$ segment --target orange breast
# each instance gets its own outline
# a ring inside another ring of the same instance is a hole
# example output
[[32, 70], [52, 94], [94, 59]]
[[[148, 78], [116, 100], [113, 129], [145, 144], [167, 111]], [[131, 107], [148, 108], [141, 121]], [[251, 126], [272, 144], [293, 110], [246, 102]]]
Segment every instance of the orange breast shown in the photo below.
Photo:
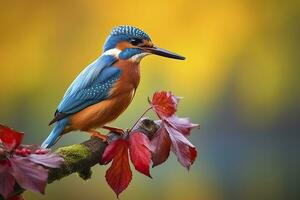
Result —
[[128, 61], [119, 60], [115, 65], [117, 67], [121, 69], [122, 73], [120, 78], [115, 84], [110, 92], [108, 99], [88, 107], [76, 113], [70, 117], [70, 124], [69, 131], [74, 130], [83, 130], [83, 131], [100, 127], [116, 119], [128, 106], [131, 102], [133, 98], [140, 79], [139, 64]]
[[110, 96], [113, 97], [122, 93], [130, 93], [133, 89], [135, 93], [135, 91], [139, 83], [140, 79], [140, 72], [139, 63], [133, 62], [126, 60], [120, 60], [114, 65], [117, 67], [120, 69], [121, 69], [122, 73], [120, 79], [116, 83], [112, 89], [110, 93]]

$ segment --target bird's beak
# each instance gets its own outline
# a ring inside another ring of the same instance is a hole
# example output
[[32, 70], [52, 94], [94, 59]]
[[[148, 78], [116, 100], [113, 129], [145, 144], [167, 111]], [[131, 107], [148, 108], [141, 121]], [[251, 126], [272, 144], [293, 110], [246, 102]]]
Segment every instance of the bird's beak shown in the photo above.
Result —
[[152, 47], [143, 47], [142, 49], [146, 52], [147, 52], [157, 55], [170, 58], [182, 60], [185, 60], [185, 57], [182, 56], [177, 54], [161, 48], [154, 46]]

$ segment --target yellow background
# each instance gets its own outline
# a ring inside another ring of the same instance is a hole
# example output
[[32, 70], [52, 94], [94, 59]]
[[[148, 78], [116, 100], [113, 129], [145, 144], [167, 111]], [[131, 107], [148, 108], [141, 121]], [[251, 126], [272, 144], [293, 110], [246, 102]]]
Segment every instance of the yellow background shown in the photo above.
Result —
[[[179, 165], [173, 155], [164, 165], [152, 169], [153, 180], [134, 172], [133, 180], [127, 190], [121, 194], [121, 199], [168, 199], [172, 200], [193, 199], [217, 200], [228, 199], [291, 199], [297, 193], [297, 186], [294, 182], [299, 171], [297, 165], [299, 146], [299, 64], [300, 6], [299, 2], [285, 1], [196, 1], [177, 0], [169, 1], [156, 0], [150, 1], [103, 1], [97, 0], [83, 1], [0, 1], [0, 121], [18, 130], [26, 132], [25, 142], [39, 144], [47, 136], [51, 129], [47, 125], [67, 87], [81, 70], [101, 54], [103, 44], [112, 27], [122, 24], [127, 24], [137, 26], [149, 34], [156, 45], [173, 51], [188, 57], [184, 62], [153, 56], [145, 58], [141, 64], [141, 82], [134, 101], [127, 110], [113, 125], [126, 128], [131, 126], [147, 106], [147, 97], [157, 90], [169, 90], [185, 98], [180, 102], [179, 111], [180, 116], [189, 116], [193, 122], [201, 123], [201, 129], [194, 131], [191, 141], [197, 146], [199, 153], [198, 159], [189, 172]], [[48, 186], [45, 196], [26, 192], [25, 199], [115, 199], [114, 194], [105, 182], [104, 176], [107, 167], [94, 167], [94, 176], [86, 183], [74, 175]], [[84, 133], [67, 134], [57, 146], [80, 142], [88, 138]]]

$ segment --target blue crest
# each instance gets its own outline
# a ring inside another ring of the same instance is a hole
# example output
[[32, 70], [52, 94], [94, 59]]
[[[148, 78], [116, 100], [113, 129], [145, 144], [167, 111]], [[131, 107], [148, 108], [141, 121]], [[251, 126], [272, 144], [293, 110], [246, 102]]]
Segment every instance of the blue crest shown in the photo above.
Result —
[[131, 39], [136, 38], [138, 39], [151, 41], [149, 35], [140, 29], [132, 26], [126, 25], [121, 25], [114, 28], [113, 29], [107, 39], [104, 45], [104, 51], [106, 51], [113, 48], [121, 41], [128, 41]]
[[122, 25], [114, 28], [113, 29], [110, 35], [127, 35], [127, 36], [136, 38], [150, 40], [150, 38], [148, 34], [147, 34], [143, 31], [142, 30], [132, 26], [126, 25]]

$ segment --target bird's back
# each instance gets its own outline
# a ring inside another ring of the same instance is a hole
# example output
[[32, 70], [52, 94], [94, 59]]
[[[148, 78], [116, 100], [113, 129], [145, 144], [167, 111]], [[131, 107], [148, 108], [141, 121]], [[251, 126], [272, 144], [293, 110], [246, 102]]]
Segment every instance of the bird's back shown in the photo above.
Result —
[[117, 62], [116, 58], [112, 56], [104, 55], [99, 58], [84, 69], [76, 78], [72, 83], [64, 95], [64, 96], [58, 107], [53, 120], [49, 123], [51, 124], [62, 119], [80, 111], [85, 108], [101, 101], [107, 98], [109, 94], [110, 88], [114, 83], [119, 78], [121, 73], [119, 69], [112, 66], [114, 62]]
[[131, 102], [133, 98], [140, 79], [139, 64], [134, 62], [119, 60], [113, 66], [121, 70], [121, 75], [117, 81], [113, 85], [110, 90], [107, 98], [97, 103], [87, 107], [78, 112], [74, 114], [70, 117], [70, 126], [68, 131], [75, 130], [87, 130], [96, 128], [101, 127], [106, 124], [114, 120], [128, 107]]

